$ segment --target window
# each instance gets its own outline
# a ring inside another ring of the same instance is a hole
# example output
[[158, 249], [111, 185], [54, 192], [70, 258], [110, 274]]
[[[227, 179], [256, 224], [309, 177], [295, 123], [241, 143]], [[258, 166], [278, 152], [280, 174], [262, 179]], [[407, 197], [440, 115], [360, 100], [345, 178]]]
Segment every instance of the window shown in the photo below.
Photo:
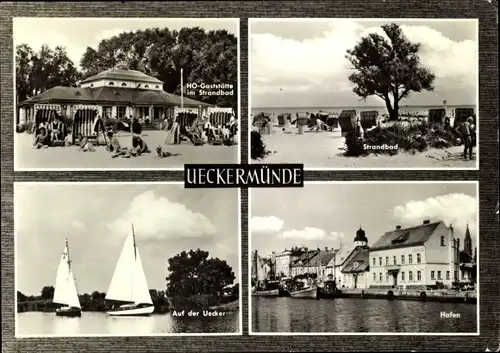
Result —
[[157, 85], [154, 87], [157, 89], [159, 89], [159, 86]]
[[389, 280], [389, 276], [388, 273], [386, 273], [385, 278], [385, 279], [386, 284]]
[[389, 265], [389, 257], [385, 257], [385, 262], [386, 266]]
[[417, 271], [417, 281], [421, 281], [421, 271]]
[[462, 271], [462, 279], [465, 279], [466, 278], [465, 271]]
[[91, 89], [94, 85], [92, 84], [90, 84]]
[[431, 280], [435, 280], [435, 271], [431, 271]]
[[379, 257], [379, 266], [382, 266], [382, 257]]
[[403, 255], [401, 255], [401, 264], [404, 265], [405, 263], [405, 256]]
[[410, 255], [412, 254], [408, 255], [409, 264], [412, 264], [412, 255]]
[[438, 271], [437, 274], [437, 278], [438, 280], [442, 280], [441, 271]]
[[376, 266], [376, 258], [371, 259], [373, 260], [373, 266]]
[[408, 278], [409, 276], [409, 281], [413, 281], [413, 275], [412, 271], [409, 271], [409, 275]]
[[147, 85], [144, 86], [145, 88], [149, 88], [149, 86]]
[[401, 280], [404, 281], [405, 281], [405, 272], [401, 272]]
[[376, 282], [376, 273], [373, 273], [373, 281]]
[[397, 260], [396, 256], [393, 256], [393, 264], [396, 265], [397, 264]]
[[420, 264], [421, 262], [421, 255], [419, 252], [417, 255], [417, 263]]
[[446, 271], [446, 279], [449, 280], [450, 280], [450, 271]]
[[103, 106], [103, 117], [106, 118], [112, 118], [112, 107], [110, 106]]
[[126, 87], [128, 85], [126, 83], [122, 83], [121, 85], [122, 87]]
[[379, 273], [379, 281], [382, 282], [382, 273]]
[[115, 83], [111, 82], [110, 81], [109, 86], [114, 86], [114, 84]]
[[117, 118], [120, 119], [124, 118], [126, 113], [126, 107], [117, 107]]
[[441, 236], [441, 246], [445, 246], [444, 237], [445, 236]]

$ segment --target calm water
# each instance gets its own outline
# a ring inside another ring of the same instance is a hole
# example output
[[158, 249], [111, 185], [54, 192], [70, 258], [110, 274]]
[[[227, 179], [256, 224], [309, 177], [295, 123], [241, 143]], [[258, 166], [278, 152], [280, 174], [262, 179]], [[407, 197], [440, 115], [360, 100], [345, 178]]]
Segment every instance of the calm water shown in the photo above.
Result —
[[[472, 333], [477, 332], [477, 306], [472, 304], [411, 301], [371, 299], [352, 299], [348, 298], [315, 300], [311, 299], [300, 299], [285, 297], [270, 298], [252, 297], [252, 331], [257, 332], [398, 332], [418, 333], [422, 332], [439, 333]], [[441, 311], [460, 313], [460, 319], [440, 318]]]
[[126, 336], [171, 333], [228, 333], [239, 332], [239, 311], [234, 312], [226, 312], [226, 317], [202, 317], [198, 318], [182, 317], [173, 317], [169, 314], [157, 315], [152, 315], [148, 317], [112, 317], [100, 312], [83, 312], [80, 318], [57, 317], [55, 313], [33, 312], [26, 312], [17, 314], [17, 334], [21, 336], [26, 335], [59, 335], [63, 336], [86, 335], [121, 335]]
[[[343, 110], [356, 110], [359, 112], [366, 110], [375, 110], [379, 112], [379, 114], [387, 114], [387, 109], [383, 106], [359, 106], [355, 107], [322, 107], [288, 108], [284, 107], [270, 108], [262, 108], [256, 107], [251, 109], [251, 113], [254, 115], [261, 112], [270, 113], [281, 113], [285, 112], [294, 114], [298, 112], [316, 112], [320, 110], [334, 113], [339, 113]], [[439, 109], [444, 107], [442, 106], [406, 106], [402, 105], [399, 109], [400, 113], [409, 113], [426, 115], [429, 109]], [[461, 105], [459, 106], [447, 105], [447, 114], [451, 116], [451, 112], [456, 108], [477, 108], [472, 105]]]

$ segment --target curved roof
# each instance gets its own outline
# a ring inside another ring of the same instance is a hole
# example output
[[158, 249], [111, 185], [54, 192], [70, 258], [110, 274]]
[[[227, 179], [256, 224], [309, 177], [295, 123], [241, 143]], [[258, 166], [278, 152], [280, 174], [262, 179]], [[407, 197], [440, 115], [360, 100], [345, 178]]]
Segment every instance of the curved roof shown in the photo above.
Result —
[[366, 237], [365, 232], [360, 226], [360, 229], [356, 232], [356, 236], [354, 240], [355, 242], [358, 241], [368, 242], [367, 238]]
[[87, 83], [105, 79], [121, 80], [130, 81], [145, 82], [152, 83], [163, 84], [163, 82], [156, 78], [145, 74], [139, 71], [134, 70], [130, 70], [126, 68], [118, 66], [101, 72], [96, 75], [87, 78], [81, 81], [81, 83]]

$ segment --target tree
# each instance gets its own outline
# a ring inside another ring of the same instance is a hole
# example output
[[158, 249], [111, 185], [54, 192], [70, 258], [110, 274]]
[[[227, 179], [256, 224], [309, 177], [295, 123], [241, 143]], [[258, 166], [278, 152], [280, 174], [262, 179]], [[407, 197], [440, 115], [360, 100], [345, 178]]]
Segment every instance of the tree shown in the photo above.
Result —
[[55, 290], [53, 286], [44, 286], [41, 292], [41, 298], [46, 300], [51, 299], [53, 299], [54, 293]]
[[67, 55], [65, 48], [57, 46], [54, 50], [43, 44], [39, 51], [34, 53], [33, 49], [26, 44], [21, 44], [16, 47], [16, 91], [18, 102], [21, 102], [30, 97], [56, 86], [75, 86], [77, 82], [81, 79], [81, 74]]
[[419, 53], [420, 43], [411, 43], [404, 35], [401, 28], [395, 23], [381, 26], [390, 41], [378, 34], [372, 33], [361, 39], [352, 50], [347, 50], [346, 57], [352, 65], [354, 72], [349, 76], [349, 80], [354, 84], [353, 92], [363, 99], [373, 95], [380, 97], [384, 100], [391, 120], [397, 120], [400, 100], [409, 96], [410, 92], [420, 92], [424, 90], [432, 91], [435, 75], [420, 65]]
[[224, 287], [233, 283], [235, 276], [230, 266], [224, 261], [217, 258], [208, 258], [209, 252], [198, 249], [196, 251], [192, 250], [188, 252], [184, 251], [168, 260], [169, 265], [168, 270], [170, 273], [167, 279], [167, 297], [182, 297], [187, 298], [191, 296], [208, 294], [211, 295], [221, 296]]
[[181, 90], [181, 69], [183, 69], [184, 81], [184, 91], [188, 83], [207, 84], [213, 84], [222, 83], [233, 84], [234, 90], [234, 96], [190, 96], [188, 97], [216, 105], [237, 108], [237, 69], [238, 65], [237, 54], [237, 38], [233, 35], [224, 30], [208, 31], [198, 27], [194, 27], [171, 31], [167, 28], [155, 28], [123, 33], [101, 41], [96, 49], [88, 47], [80, 62], [83, 73], [86, 77], [93, 75], [103, 70], [111, 68], [118, 64], [126, 64], [130, 69], [140, 71], [157, 78], [164, 82], [163, 89], [168, 92], [180, 94]]

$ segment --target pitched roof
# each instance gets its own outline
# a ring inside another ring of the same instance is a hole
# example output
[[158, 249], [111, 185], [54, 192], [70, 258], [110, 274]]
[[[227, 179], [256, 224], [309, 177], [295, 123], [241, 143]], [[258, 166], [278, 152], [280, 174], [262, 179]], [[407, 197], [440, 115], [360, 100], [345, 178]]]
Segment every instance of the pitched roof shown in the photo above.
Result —
[[309, 257], [307, 254], [303, 254], [300, 258], [296, 260], [292, 263], [292, 267], [301, 267], [305, 266], [316, 267], [322, 267], [327, 266], [330, 262], [335, 256], [338, 250], [330, 250], [326, 251], [322, 250], [322, 251], [315, 250], [313, 251], [309, 251]]
[[429, 239], [439, 225], [444, 222], [441, 221], [437, 222], [425, 224], [403, 229], [397, 229], [386, 233], [371, 247], [370, 251], [400, 248], [422, 245]]
[[360, 248], [356, 253], [348, 262], [341, 272], [345, 273], [354, 273], [367, 271], [369, 267], [369, 248], [368, 247], [364, 248]]
[[[101, 87], [91, 88], [69, 87], [57, 86], [43, 92], [36, 96], [28, 99], [19, 104], [43, 103], [56, 102], [82, 102], [93, 103], [102, 102], [132, 104], [137, 105], [144, 104], [151, 105], [155, 104], [160, 105], [170, 105], [181, 106], [181, 97], [164, 91], [154, 90], [145, 90], [117, 87]], [[196, 107], [201, 106], [206, 107], [211, 105], [207, 103], [188, 98], [183, 98], [183, 105], [187, 107]]]
[[96, 75], [84, 79], [81, 83], [87, 83], [99, 80], [108, 79], [143, 82], [163, 84], [163, 82], [156, 78], [145, 74], [139, 71], [133, 70], [129, 70], [125, 68], [119, 67], [115, 67], [101, 72]]
[[309, 263], [309, 267], [314, 265], [311, 265], [311, 261], [318, 253], [315, 249], [315, 251], [308, 250], [308, 251], [304, 253], [296, 260], [292, 262], [291, 266], [294, 267], [298, 267], [307, 266]]

